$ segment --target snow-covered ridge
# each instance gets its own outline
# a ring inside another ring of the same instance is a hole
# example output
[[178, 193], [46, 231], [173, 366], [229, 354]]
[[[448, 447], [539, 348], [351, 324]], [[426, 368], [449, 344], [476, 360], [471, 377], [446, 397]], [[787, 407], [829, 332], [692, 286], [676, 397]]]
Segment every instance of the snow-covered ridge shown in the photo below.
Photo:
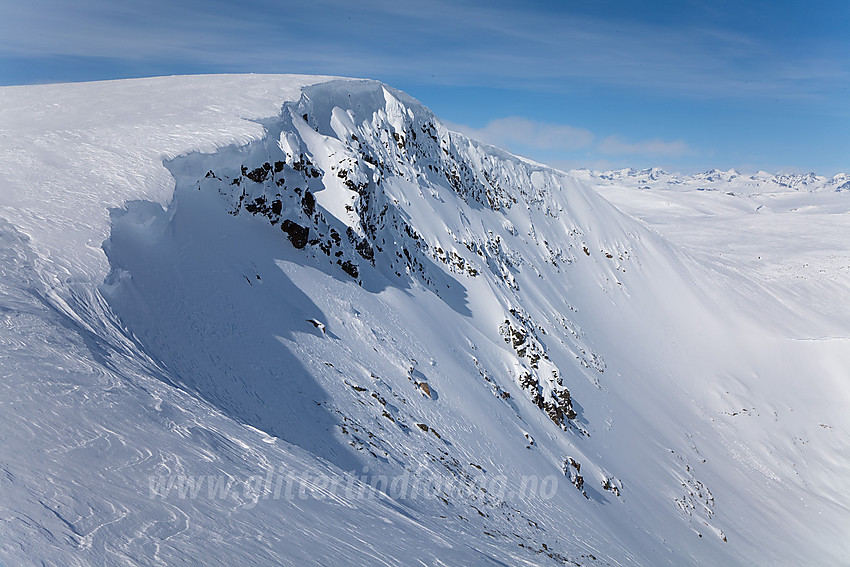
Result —
[[55, 273], [70, 273], [75, 278], [102, 279], [108, 268], [99, 244], [108, 237], [110, 223], [107, 209], [133, 199], [144, 199], [164, 204], [173, 197], [174, 181], [162, 162], [190, 152], [211, 152], [233, 143], [245, 144], [262, 136], [263, 128], [256, 120], [277, 114], [284, 101], [299, 98], [301, 87], [327, 79], [313, 76], [213, 76], [168, 77], [87, 83], [0, 88], [0, 131], [3, 142], [0, 171], [3, 193], [0, 214], [32, 236], [32, 243], [48, 261], [56, 263]]
[[[603, 260], [600, 273], [610, 294], [622, 284], [620, 276], [631, 259], [631, 241], [640, 231], [598, 197], [556, 170], [532, 165], [501, 152], [493, 154], [463, 136], [446, 130], [432, 113], [402, 93], [373, 82], [344, 81], [307, 88], [299, 101], [285, 104], [280, 119], [266, 121], [267, 136], [261, 141], [212, 154], [194, 154], [169, 165], [181, 186], [221, 195], [229, 214], [265, 217], [272, 226], [279, 226], [294, 247], [337, 267], [368, 289], [378, 290], [388, 283], [405, 287], [421, 285], [445, 300], [458, 313], [472, 316], [465, 286], [467, 278], [481, 278], [502, 291], [492, 299], [502, 307], [487, 309], [486, 317], [499, 317], [499, 331], [526, 362], [515, 377], [535, 404], [560, 427], [582, 429], [572, 405], [570, 393], [538, 337], [546, 332], [522, 305], [522, 287], [517, 277], [526, 266], [537, 280], [543, 276], [538, 265], [559, 273], [590, 254]], [[602, 364], [587, 346], [571, 338], [571, 349], [586, 368]], [[593, 230], [593, 210], [612, 219]], [[364, 271], [364, 266], [374, 267], [381, 278]], [[559, 315], [560, 325], [571, 323]]]
[[[551, 170], [448, 131], [431, 112], [412, 98], [378, 82], [290, 77], [198, 77], [0, 91], [16, 115], [3, 139], [0, 270], [0, 344], [9, 346], [0, 398], [9, 417], [0, 435], [13, 445], [2, 465], [7, 517], [0, 561], [26, 562], [34, 555], [60, 563], [359, 564], [663, 565], [840, 562], [846, 558], [847, 436], [844, 330], [818, 321], [792, 335], [778, 322], [797, 307], [791, 294], [773, 296], [755, 278], [719, 270], [690, 248], [686, 253], [600, 197], [592, 187], [618, 181]], [[225, 498], [161, 493], [179, 478], [227, 480], [240, 488]], [[289, 474], [308, 481], [311, 497], [283, 496], [274, 487]], [[367, 484], [383, 477], [382, 497], [367, 498], [328, 487]], [[394, 491], [389, 480], [402, 480], [424, 492]]]

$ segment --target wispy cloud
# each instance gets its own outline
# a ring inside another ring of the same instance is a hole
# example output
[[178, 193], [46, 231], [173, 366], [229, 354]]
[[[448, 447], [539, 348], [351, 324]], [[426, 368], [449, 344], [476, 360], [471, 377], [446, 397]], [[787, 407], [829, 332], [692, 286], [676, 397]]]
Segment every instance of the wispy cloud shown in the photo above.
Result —
[[622, 158], [648, 160], [671, 159], [697, 155], [697, 151], [683, 140], [649, 139], [630, 141], [617, 134], [601, 138], [589, 130], [564, 124], [551, 124], [516, 116], [492, 120], [479, 129], [461, 124], [446, 122], [446, 126], [471, 138], [557, 167], [568, 168], [581, 167], [606, 168], [622, 161]]
[[653, 139], [630, 142], [625, 141], [619, 136], [615, 135], [606, 138], [600, 141], [596, 149], [603, 154], [616, 155], [635, 155], [657, 157], [679, 157], [696, 153], [687, 143], [681, 140], [669, 141], [665, 141], [658, 139]]
[[418, 79], [446, 84], [564, 89], [573, 81], [695, 96], [797, 96], [823, 92], [827, 85], [848, 81], [848, 65], [840, 49], [776, 53], [776, 40], [697, 21], [679, 25], [597, 13], [578, 13], [553, 4], [533, 9], [473, 1], [433, 0], [426, 5], [384, 0], [363, 0], [355, 5], [341, 0], [317, 0], [294, 7], [278, 0], [246, 0], [237, 4], [220, 0], [151, 0], [145, 3], [98, 0], [32, 0], [8, 5], [0, 22], [0, 54], [47, 56], [53, 55], [139, 59], [188, 60], [196, 64], [223, 63], [230, 70], [256, 71], [262, 65], [270, 72], [288, 70], [394, 79]]
[[496, 119], [489, 122], [482, 128], [473, 128], [465, 125], [449, 123], [447, 126], [472, 138], [491, 145], [508, 149], [527, 148], [545, 150], [557, 150], [568, 151], [588, 147], [596, 137], [588, 130], [567, 125], [557, 124], [549, 124], [515, 116]]

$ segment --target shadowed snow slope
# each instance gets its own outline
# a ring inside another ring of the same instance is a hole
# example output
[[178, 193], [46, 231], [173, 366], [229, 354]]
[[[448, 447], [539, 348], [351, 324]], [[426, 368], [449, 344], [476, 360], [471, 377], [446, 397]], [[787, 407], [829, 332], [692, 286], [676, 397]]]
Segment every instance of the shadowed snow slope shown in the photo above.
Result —
[[[677, 210], [669, 218], [620, 171], [619, 176], [558, 172], [448, 131], [430, 111], [405, 94], [373, 81], [287, 76], [200, 76], [0, 89], [0, 401], [2, 412], [0, 563], [9, 564], [409, 565], [783, 565], [848, 563], [849, 478], [850, 325], [799, 299], [808, 284], [828, 302], [842, 302], [843, 280], [827, 285], [813, 272], [795, 286], [773, 287], [761, 272], [715, 260], [709, 240], [679, 238]], [[601, 188], [644, 222], [620, 212], [593, 189]]]

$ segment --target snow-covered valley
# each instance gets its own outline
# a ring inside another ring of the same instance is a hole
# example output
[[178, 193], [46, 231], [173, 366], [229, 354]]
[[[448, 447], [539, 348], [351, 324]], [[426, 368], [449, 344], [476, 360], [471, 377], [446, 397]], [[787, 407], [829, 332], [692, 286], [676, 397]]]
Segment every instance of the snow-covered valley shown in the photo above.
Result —
[[850, 563], [850, 238], [846, 178], [743, 176], [726, 171], [686, 177], [651, 171], [559, 172], [450, 132], [419, 102], [379, 82], [313, 77], [245, 75], [180, 77], [0, 89], [0, 469], [0, 565], [94, 565], [834, 565]]

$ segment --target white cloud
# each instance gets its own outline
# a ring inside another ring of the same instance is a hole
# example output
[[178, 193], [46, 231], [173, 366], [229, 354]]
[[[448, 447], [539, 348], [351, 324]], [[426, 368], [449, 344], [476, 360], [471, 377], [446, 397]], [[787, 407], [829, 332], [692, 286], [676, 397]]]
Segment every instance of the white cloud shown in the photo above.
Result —
[[491, 120], [482, 128], [478, 129], [458, 124], [447, 124], [447, 126], [481, 142], [508, 149], [527, 148], [542, 150], [559, 150], [568, 151], [587, 147], [594, 141], [594, 135], [588, 130], [567, 125], [549, 124], [515, 116]]
[[511, 151], [526, 150], [538, 150], [550, 155], [554, 152], [569, 152], [581, 149], [586, 151], [588, 157], [596, 154], [659, 157], [679, 157], [697, 154], [684, 140], [665, 141], [660, 139], [650, 139], [630, 142], [617, 135], [608, 136], [594, 144], [596, 137], [590, 130], [561, 124], [550, 124], [516, 116], [492, 120], [480, 129], [460, 124], [446, 123], [449, 128], [485, 143]]
[[600, 139], [589, 130], [562, 124], [551, 124], [516, 116], [492, 120], [481, 128], [474, 128], [467, 125], [445, 122], [447, 127], [480, 141], [562, 169], [587, 168], [603, 170], [630, 166], [649, 161], [649, 165], [671, 168], [674, 164], [660, 163], [656, 160], [671, 160], [700, 154], [683, 140], [666, 141], [661, 139], [650, 139], [629, 141], [617, 134]]
[[605, 154], [620, 155], [634, 155], [655, 156], [678, 157], [695, 153], [693, 149], [689, 147], [687, 143], [681, 140], [677, 140], [668, 142], [658, 139], [645, 140], [634, 142], [628, 142], [623, 140], [618, 136], [614, 135], [600, 141], [597, 147], [598, 151]]

